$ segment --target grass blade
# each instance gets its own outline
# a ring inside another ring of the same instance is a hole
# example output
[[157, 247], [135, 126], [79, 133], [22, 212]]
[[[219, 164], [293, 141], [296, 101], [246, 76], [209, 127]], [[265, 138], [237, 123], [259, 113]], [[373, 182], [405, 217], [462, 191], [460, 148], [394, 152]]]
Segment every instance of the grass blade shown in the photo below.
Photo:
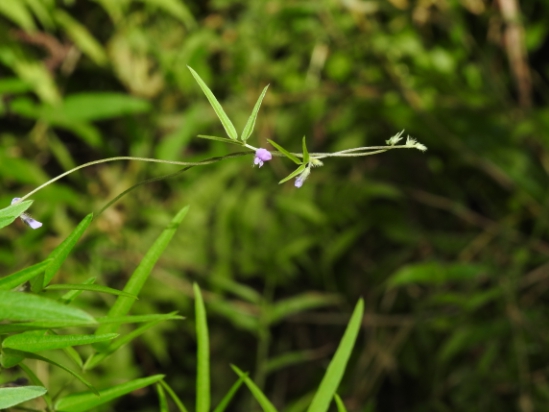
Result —
[[77, 393], [73, 393], [56, 401], [56, 411], [61, 412], [84, 412], [102, 405], [131, 392], [153, 384], [163, 379], [164, 375], [155, 375], [150, 377], [137, 379], [132, 381], [110, 387], [99, 391], [99, 396], [89, 391]]
[[191, 73], [194, 78], [204, 93], [214, 110], [221, 122], [228, 136], [233, 140], [237, 140], [238, 136], [236, 130], [234, 126], [224, 111], [222, 107], [214, 95], [208, 87], [200, 77], [191, 67], [187, 66]]
[[167, 400], [162, 386], [158, 383], [154, 386], [156, 386], [157, 393], [159, 398], [159, 412], [169, 412], [169, 410]]
[[306, 145], [306, 140], [305, 136], [303, 136], [302, 143], [303, 161], [303, 163], [308, 163], [310, 159], [310, 158]]
[[357, 304], [352, 315], [343, 337], [333, 358], [330, 363], [310, 406], [306, 412], [324, 412], [328, 411], [329, 406], [342, 378], [360, 329], [364, 306], [363, 300], [361, 298]]
[[30, 285], [33, 286], [33, 291], [40, 291], [45, 286], [47, 286], [68, 256], [71, 251], [77, 242], [91, 223], [93, 219], [93, 214], [88, 214], [78, 225], [70, 235], [58, 246], [50, 253], [49, 258], [54, 259], [46, 269], [42, 285], [37, 282]]
[[229, 143], [234, 144], [239, 146], [243, 146], [243, 143], [237, 140], [234, 140], [226, 138], [208, 135], [197, 135], [197, 137], [209, 140], [220, 141], [225, 143]]
[[0, 279], [0, 290], [9, 290], [24, 283], [29, 280], [42, 273], [45, 269], [51, 262], [51, 260], [46, 260], [46, 261], [39, 263], [7, 276]]
[[247, 386], [252, 394], [258, 402], [262, 408], [264, 412], [278, 412], [274, 406], [267, 398], [263, 393], [247, 375], [247, 374], [242, 371], [237, 367], [233, 365], [231, 365], [232, 368], [244, 382]]
[[256, 118], [264, 97], [269, 86], [268, 84], [263, 90], [257, 101], [249, 118], [248, 119], [246, 124], [241, 135], [241, 139], [244, 143], [251, 135], [255, 126]]
[[[160, 256], [168, 245], [175, 233], [178, 227], [188, 212], [189, 207], [185, 205], [172, 220], [170, 224], [160, 235], [148, 251], [128, 281], [123, 291], [137, 297], [141, 290]], [[130, 310], [135, 300], [124, 296], [119, 296], [109, 312], [108, 317], [112, 317], [125, 316]], [[118, 328], [117, 324], [101, 325], [97, 330], [96, 334], [112, 333], [116, 332]], [[103, 344], [93, 345], [99, 351], [103, 351], [108, 348], [108, 344]]]
[[169, 385], [163, 380], [161, 380], [160, 383], [163, 387], [168, 393], [176, 405], [179, 409], [180, 412], [188, 412], [182, 402]]
[[335, 401], [337, 406], [338, 412], [347, 412], [347, 410], [343, 402], [337, 393], [334, 396]]
[[208, 412], [210, 408], [210, 380], [209, 357], [209, 339], [206, 312], [200, 289], [196, 283], [193, 286], [195, 298], [196, 326], [197, 340], [197, 362], [196, 405], [196, 412]]
[[19, 321], [46, 321], [57, 322], [61, 324], [65, 322], [69, 324], [77, 322], [83, 324], [96, 324], [95, 319], [87, 313], [79, 309], [67, 306], [50, 299], [26, 293], [5, 291], [0, 291], [0, 319], [4, 320]]
[[[213, 412], [224, 412], [227, 407], [234, 396], [244, 381], [241, 377], [234, 383], [227, 393], [220, 402]], [[249, 374], [245, 374], [246, 377]]]

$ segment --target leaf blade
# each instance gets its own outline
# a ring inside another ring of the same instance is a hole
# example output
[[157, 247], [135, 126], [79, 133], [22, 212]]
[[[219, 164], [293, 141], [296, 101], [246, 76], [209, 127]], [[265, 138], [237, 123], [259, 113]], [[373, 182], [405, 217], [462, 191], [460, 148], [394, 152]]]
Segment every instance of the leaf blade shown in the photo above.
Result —
[[268, 84], [263, 90], [256, 103], [249, 118], [248, 119], [246, 124], [242, 132], [241, 137], [241, 141], [246, 142], [251, 135], [255, 126], [256, 119], [261, 105], [265, 95], [269, 86]]
[[196, 408], [196, 412], [208, 412], [210, 408], [210, 379], [209, 356], [209, 339], [206, 312], [200, 289], [196, 283], [193, 286], [195, 298], [196, 326], [197, 340], [197, 361]]

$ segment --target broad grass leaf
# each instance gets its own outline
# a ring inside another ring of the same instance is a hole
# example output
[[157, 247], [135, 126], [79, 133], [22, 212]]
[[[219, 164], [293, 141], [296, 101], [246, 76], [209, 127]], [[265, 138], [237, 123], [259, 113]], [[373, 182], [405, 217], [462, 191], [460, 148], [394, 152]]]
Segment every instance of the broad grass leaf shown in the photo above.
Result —
[[75, 323], [82, 324], [95, 324], [96, 322], [92, 316], [82, 310], [68, 306], [47, 298], [26, 293], [5, 291], [0, 291], [0, 319], [11, 321], [45, 321], [56, 322], [60, 324], [74, 325]]
[[47, 392], [46, 388], [38, 386], [24, 386], [22, 387], [14, 387], [0, 388], [0, 409], [6, 409], [14, 406], [29, 400], [42, 396]]
[[255, 384], [247, 375], [247, 374], [242, 371], [237, 367], [235, 365], [231, 365], [231, 367], [235, 372], [244, 382], [254, 397], [258, 402], [262, 408], [264, 412], [278, 412], [274, 406], [268, 399], [262, 391]]
[[24, 283], [41, 274], [45, 271], [46, 267], [52, 262], [48, 259], [48, 260], [34, 265], [2, 278], [0, 278], [0, 290], [9, 290]]
[[101, 335], [52, 335], [38, 336], [33, 333], [21, 333], [5, 338], [2, 342], [2, 348], [7, 348], [34, 353], [43, 351], [90, 344], [102, 341], [111, 341], [120, 335], [114, 333]]
[[[172, 220], [171, 223], [167, 226], [144, 256], [139, 265], [133, 273], [123, 290], [131, 295], [138, 296], [141, 290], [148, 278], [154, 266], [171, 240], [179, 226], [188, 212], [189, 206], [184, 206]], [[114, 317], [125, 316], [130, 310], [136, 300], [123, 296], [119, 296], [109, 312], [108, 317]], [[111, 333], [117, 332], [118, 324], [104, 324], [97, 329], [96, 334]], [[108, 348], [108, 344], [99, 344], [93, 346], [99, 351], [103, 351]]]
[[206, 312], [199, 286], [195, 283], [193, 287], [195, 299], [195, 314], [197, 341], [197, 371], [196, 394], [196, 412], [208, 412], [210, 408], [210, 386], [209, 347], [209, 339]]
[[164, 375], [155, 375], [153, 376], [134, 380], [98, 391], [99, 396], [90, 391], [71, 394], [61, 398], [57, 401], [55, 407], [58, 412], [84, 412], [105, 404], [122, 396], [142, 388], [156, 383], [163, 379]]
[[331, 361], [317, 390], [312, 402], [307, 411], [308, 412], [324, 412], [328, 411], [330, 404], [343, 376], [349, 359], [360, 329], [364, 308], [364, 303], [362, 299], [359, 299], [346, 329], [343, 337], [334, 356]]

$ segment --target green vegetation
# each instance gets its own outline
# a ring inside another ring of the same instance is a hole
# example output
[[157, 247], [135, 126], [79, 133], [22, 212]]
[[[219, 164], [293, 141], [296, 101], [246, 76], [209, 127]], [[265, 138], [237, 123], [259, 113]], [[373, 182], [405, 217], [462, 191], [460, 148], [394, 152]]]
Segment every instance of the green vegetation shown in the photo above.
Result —
[[0, 409], [50, 411], [288, 411], [521, 411], [544, 410], [549, 398], [547, 300], [549, 129], [549, 70], [549, 6], [540, 2], [461, 0], [415, 2], [404, 0], [287, 1], [79, 0], [0, 0]]

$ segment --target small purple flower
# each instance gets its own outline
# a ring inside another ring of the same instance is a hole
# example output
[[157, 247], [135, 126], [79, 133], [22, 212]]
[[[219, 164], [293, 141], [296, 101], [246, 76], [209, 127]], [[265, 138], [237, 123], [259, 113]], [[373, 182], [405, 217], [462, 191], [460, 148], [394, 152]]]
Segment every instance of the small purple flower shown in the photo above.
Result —
[[[19, 216], [23, 222], [33, 229], [37, 229], [41, 227], [42, 227], [42, 223], [36, 220], [26, 213], [23, 213]], [[20, 201], [22, 199], [20, 198], [13, 198], [11, 202], [12, 205]]]
[[305, 179], [301, 176], [298, 176], [295, 181], [295, 187], [299, 188], [302, 187], [303, 184]]
[[261, 148], [260, 148], [255, 151], [254, 165], [259, 165], [259, 168], [263, 166], [264, 162], [269, 161], [272, 159], [272, 155], [268, 150]]
[[299, 188], [302, 187], [303, 184], [310, 174], [310, 164], [308, 167], [304, 169], [302, 173], [298, 175], [295, 181], [295, 187]]

